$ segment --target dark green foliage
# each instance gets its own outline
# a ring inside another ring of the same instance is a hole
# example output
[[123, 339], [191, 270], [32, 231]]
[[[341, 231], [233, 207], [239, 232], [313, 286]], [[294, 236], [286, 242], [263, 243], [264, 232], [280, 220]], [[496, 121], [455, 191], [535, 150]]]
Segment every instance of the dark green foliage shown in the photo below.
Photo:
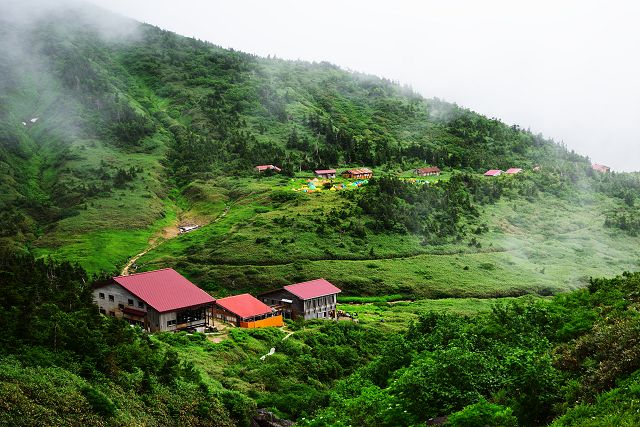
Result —
[[[473, 318], [427, 313], [404, 334], [388, 341], [373, 361], [339, 383], [331, 395], [331, 404], [305, 425], [395, 425], [387, 421], [393, 419], [396, 425], [411, 425], [447, 415], [449, 425], [488, 425], [492, 426], [545, 425], [578, 401], [582, 406], [563, 418], [563, 425], [574, 423], [586, 414], [595, 414], [588, 409], [594, 395], [616, 387], [616, 383], [640, 371], [640, 361], [637, 342], [639, 317], [635, 308], [639, 300], [640, 273], [626, 274], [617, 278], [592, 280], [589, 289], [559, 296], [552, 300], [496, 306], [491, 314]], [[377, 404], [367, 408], [364, 398]], [[615, 393], [627, 393], [627, 387]], [[613, 408], [606, 408], [610, 412], [621, 412]], [[363, 417], [362, 408], [370, 411]], [[635, 379], [628, 383], [637, 386]]]
[[478, 212], [473, 203], [472, 194], [467, 190], [469, 186], [465, 181], [473, 178], [469, 176], [456, 175], [448, 181], [429, 186], [425, 185], [417, 187], [406, 182], [393, 177], [384, 177], [376, 179], [372, 179], [370, 184], [357, 194], [358, 204], [362, 210], [373, 218], [371, 228], [377, 231], [409, 232], [422, 234], [429, 243], [436, 243], [450, 237], [454, 237], [464, 233], [462, 228], [463, 222], [472, 220], [478, 216]]
[[600, 174], [592, 171], [596, 184], [596, 189], [601, 192], [618, 200], [619, 204], [605, 213], [605, 226], [620, 229], [632, 236], [637, 236], [640, 232], [639, 210], [636, 201], [640, 196], [640, 175], [636, 174], [622, 174], [614, 173]]
[[114, 404], [109, 397], [99, 390], [89, 386], [83, 388], [82, 392], [93, 409], [96, 412], [101, 416], [105, 417], [109, 417], [115, 415], [116, 408]]
[[449, 416], [447, 420], [446, 426], [457, 427], [475, 427], [479, 426], [488, 427], [515, 427], [518, 425], [517, 418], [513, 416], [511, 409], [496, 404], [488, 403], [485, 399], [481, 399], [478, 403], [465, 407], [464, 409]]

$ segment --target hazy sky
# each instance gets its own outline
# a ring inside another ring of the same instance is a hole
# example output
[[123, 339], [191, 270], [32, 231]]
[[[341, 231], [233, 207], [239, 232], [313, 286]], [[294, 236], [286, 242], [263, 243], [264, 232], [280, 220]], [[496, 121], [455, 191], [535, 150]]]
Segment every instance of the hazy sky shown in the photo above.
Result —
[[368, 1], [236, 0], [230, 1], [194, 0], [90, 0], [97, 4], [120, 13], [185, 35], [207, 40], [219, 45], [265, 56], [269, 54], [282, 58], [332, 62], [342, 67], [386, 77], [411, 86], [426, 97], [439, 97], [510, 124], [515, 123], [565, 143], [569, 147], [617, 170], [640, 170], [640, 1], [511, 0]]

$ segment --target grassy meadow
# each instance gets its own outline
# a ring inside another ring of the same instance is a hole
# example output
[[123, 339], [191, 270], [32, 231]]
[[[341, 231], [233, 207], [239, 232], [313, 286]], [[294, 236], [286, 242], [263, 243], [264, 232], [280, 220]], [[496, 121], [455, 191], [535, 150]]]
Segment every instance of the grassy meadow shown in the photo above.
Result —
[[[341, 192], [302, 194], [292, 192], [290, 181], [279, 177], [254, 180], [247, 178], [233, 191], [242, 194], [229, 203], [229, 213], [218, 221], [186, 235], [182, 235], [159, 246], [139, 260], [140, 268], [146, 270], [170, 265], [181, 271], [206, 289], [222, 296], [242, 291], [257, 292], [302, 280], [323, 277], [341, 287], [346, 295], [374, 296], [396, 294], [406, 298], [490, 298], [528, 294], [548, 295], [584, 286], [590, 277], [639, 268], [640, 254], [636, 239], [621, 232], [603, 227], [604, 213], [612, 207], [613, 200], [603, 195], [585, 191], [577, 193], [575, 199], [562, 199], [545, 193], [533, 200], [519, 199], [515, 202], [508, 199], [481, 208], [481, 221], [487, 225], [488, 231], [475, 237], [480, 244], [471, 246], [465, 241], [436, 245], [426, 244], [416, 235], [367, 232], [365, 237], [339, 231], [342, 224], [363, 220]], [[349, 212], [334, 229], [325, 224], [332, 210]], [[294, 196], [283, 202], [273, 195], [287, 191]]]

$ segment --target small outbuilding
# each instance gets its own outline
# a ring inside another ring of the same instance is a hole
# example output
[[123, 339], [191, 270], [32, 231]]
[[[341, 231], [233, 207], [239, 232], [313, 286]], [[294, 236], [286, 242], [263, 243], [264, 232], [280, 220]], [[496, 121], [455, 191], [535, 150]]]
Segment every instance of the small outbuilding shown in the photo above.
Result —
[[336, 177], [336, 170], [334, 169], [326, 169], [324, 170], [315, 170], [315, 173], [317, 177], [327, 179], [332, 179]]
[[368, 179], [372, 177], [373, 175], [373, 171], [367, 168], [360, 168], [358, 169], [351, 169], [344, 171], [341, 175], [346, 178], [355, 179]]
[[421, 168], [418, 168], [414, 170], [415, 174], [418, 176], [429, 176], [438, 175], [442, 172], [441, 171], [438, 167], [425, 167]]
[[180, 235], [181, 234], [190, 232], [195, 230], [199, 228], [199, 225], [186, 225], [182, 226], [178, 226]]
[[509, 175], [517, 174], [523, 171], [521, 168], [510, 168], [505, 171], [506, 174], [511, 174]]
[[292, 318], [302, 317], [306, 320], [311, 319], [330, 319], [336, 317], [337, 294], [341, 292], [341, 290], [323, 278], [309, 281], [286, 286], [281, 289], [277, 289], [272, 291], [263, 293], [258, 296], [263, 302], [282, 311], [285, 317]]
[[483, 174], [485, 176], [493, 177], [501, 175], [503, 172], [502, 170], [494, 169], [490, 170], [489, 170]]
[[262, 302], [249, 294], [241, 294], [216, 300], [213, 312], [214, 316], [243, 328], [279, 327], [284, 325], [283, 321], [282, 314], [278, 311]]
[[597, 172], [604, 173], [609, 173], [611, 169], [607, 166], [599, 164], [592, 164], [592, 169]]
[[274, 165], [268, 164], [270, 165], [259, 165], [254, 168], [259, 172], [264, 172], [269, 170], [277, 172], [281, 172], [281, 168], [278, 167]]

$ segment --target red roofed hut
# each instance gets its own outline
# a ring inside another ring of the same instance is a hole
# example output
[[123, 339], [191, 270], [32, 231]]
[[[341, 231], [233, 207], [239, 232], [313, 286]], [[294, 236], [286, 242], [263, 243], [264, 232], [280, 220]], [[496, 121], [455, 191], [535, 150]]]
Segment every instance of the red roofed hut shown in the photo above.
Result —
[[215, 299], [174, 270], [168, 268], [153, 271], [115, 277], [110, 280], [95, 287], [93, 291], [93, 298], [102, 314], [122, 318], [151, 332], [187, 329], [203, 330], [212, 324], [212, 310]]
[[506, 174], [514, 175], [512, 174], [517, 174], [523, 171], [522, 170], [521, 168], [510, 168], [505, 171]]
[[501, 175], [504, 172], [501, 170], [492, 169], [484, 173], [484, 176], [488, 176], [492, 177]]
[[610, 167], [604, 165], [598, 164], [592, 164], [592, 169], [598, 172], [602, 173], [606, 173], [610, 172]]
[[326, 169], [324, 170], [315, 170], [315, 173], [317, 177], [328, 179], [332, 179], [336, 177], [336, 170], [334, 169]]
[[416, 175], [420, 176], [424, 176], [439, 175], [441, 171], [438, 167], [424, 167], [422, 168], [418, 168], [414, 171]]
[[249, 294], [242, 294], [216, 300], [214, 315], [219, 318], [244, 328], [277, 327], [283, 326], [283, 319], [281, 313], [257, 299]]
[[320, 318], [335, 318], [336, 312], [337, 295], [341, 290], [323, 278], [309, 281], [283, 287], [283, 288], [260, 294], [258, 297], [264, 302], [283, 311], [285, 317], [289, 317], [293, 318], [302, 317], [306, 320]]
[[264, 172], [269, 170], [277, 172], [281, 172], [281, 168], [278, 167], [274, 165], [268, 164], [270, 165], [259, 165], [254, 168], [259, 172]]
[[357, 179], [367, 179], [371, 178], [373, 175], [373, 171], [367, 168], [360, 168], [358, 169], [352, 169], [344, 171], [341, 175], [346, 178]]

